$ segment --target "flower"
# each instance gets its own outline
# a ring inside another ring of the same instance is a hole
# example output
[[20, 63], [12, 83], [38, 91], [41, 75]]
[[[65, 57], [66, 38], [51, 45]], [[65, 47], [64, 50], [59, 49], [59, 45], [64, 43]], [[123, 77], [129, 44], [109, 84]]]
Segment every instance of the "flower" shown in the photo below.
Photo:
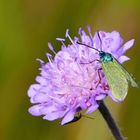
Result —
[[98, 101], [102, 100], [108, 95], [115, 101], [116, 101], [112, 96], [106, 79], [102, 69], [101, 64], [96, 60], [99, 60], [99, 53], [95, 50], [81, 44], [77, 42], [80, 42], [86, 44], [96, 49], [101, 50], [107, 52], [111, 54], [121, 63], [122, 63], [130, 59], [123, 54], [130, 48], [131, 48], [134, 42], [134, 38], [123, 45], [123, 40], [120, 35], [117, 31], [110, 32], [112, 33], [102, 31], [96, 32], [94, 36], [92, 36], [90, 28], [88, 27], [89, 34], [87, 35], [84, 30], [80, 28], [79, 31], [80, 38], [76, 37], [72, 39], [69, 34], [67, 29], [66, 33], [66, 37], [70, 40], [71, 44], [66, 46], [64, 43], [65, 39], [57, 38], [62, 44], [60, 51], [56, 53], [53, 47], [50, 42], [48, 45], [51, 51], [55, 54], [54, 59], [51, 54], [47, 53], [46, 55], [49, 61], [46, 63], [38, 58], [41, 64], [40, 72], [40, 76], [36, 76], [36, 84], [31, 85], [28, 91], [28, 95], [30, 98], [30, 102], [35, 105], [29, 108], [30, 115], [39, 116], [43, 116], [43, 120], [44, 119], [51, 121], [57, 119], [62, 118], [61, 126], [73, 120], [75, 116], [75, 114], [81, 110], [86, 110], [86, 114], [92, 113], [94, 111], [99, 107]]

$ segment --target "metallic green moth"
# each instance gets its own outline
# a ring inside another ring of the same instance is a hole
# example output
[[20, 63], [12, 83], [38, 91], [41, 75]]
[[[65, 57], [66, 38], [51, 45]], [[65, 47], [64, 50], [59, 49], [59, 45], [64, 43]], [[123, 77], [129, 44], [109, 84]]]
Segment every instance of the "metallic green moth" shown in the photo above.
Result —
[[99, 51], [100, 58], [102, 65], [103, 70], [107, 79], [109, 87], [110, 87], [113, 97], [117, 100], [120, 101], [124, 100], [127, 94], [128, 90], [128, 82], [130, 82], [133, 87], [138, 87], [138, 86], [134, 79], [133, 78], [125, 69], [110, 53], [102, 52], [104, 51]]
[[[108, 82], [108, 84], [114, 98], [118, 101], [123, 101], [125, 98], [127, 94], [128, 90], [128, 83], [130, 82], [133, 87], [138, 87], [138, 85], [133, 78], [121, 64], [109, 53], [105, 52], [101, 50], [101, 51], [94, 48], [88, 45], [80, 43], [81, 42], [77, 42], [78, 44], [83, 45], [87, 47], [91, 48], [99, 52], [100, 60], [102, 64], [102, 68]], [[101, 40], [99, 34], [98, 32], [98, 35], [101, 42]]]

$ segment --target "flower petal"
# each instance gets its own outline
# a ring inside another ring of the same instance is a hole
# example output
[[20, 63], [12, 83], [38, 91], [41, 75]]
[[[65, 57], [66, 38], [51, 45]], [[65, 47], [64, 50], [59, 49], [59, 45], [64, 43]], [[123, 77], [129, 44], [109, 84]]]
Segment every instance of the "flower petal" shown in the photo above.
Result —
[[39, 105], [35, 105], [31, 107], [30, 107], [28, 111], [30, 111], [28, 112], [34, 116], [38, 116], [42, 115], [42, 112], [41, 114], [40, 109], [43, 107]]
[[117, 53], [120, 55], [124, 54], [125, 52], [133, 46], [135, 40], [133, 39], [131, 39], [131, 40], [127, 42], [119, 49]]
[[103, 100], [106, 96], [106, 94], [103, 94], [101, 93], [95, 97], [95, 99], [96, 101], [101, 100]]
[[64, 114], [64, 112], [63, 112], [57, 111], [59, 112], [53, 112], [49, 113], [42, 118], [50, 121], [52, 121], [56, 119], [61, 118]]
[[89, 114], [96, 110], [99, 106], [100, 105], [96, 104], [91, 106], [87, 109], [86, 114]]
[[121, 56], [120, 57], [118, 60], [121, 64], [125, 62], [126, 61], [130, 60], [130, 58], [126, 56], [123, 55]]
[[69, 122], [72, 120], [73, 120], [75, 113], [73, 110], [70, 110], [64, 117], [62, 121], [61, 120], [61, 125], [65, 125], [64, 124]]
[[28, 96], [31, 97], [35, 95], [40, 88], [40, 85], [38, 84], [33, 84], [33, 86], [32, 84], [28, 90]]

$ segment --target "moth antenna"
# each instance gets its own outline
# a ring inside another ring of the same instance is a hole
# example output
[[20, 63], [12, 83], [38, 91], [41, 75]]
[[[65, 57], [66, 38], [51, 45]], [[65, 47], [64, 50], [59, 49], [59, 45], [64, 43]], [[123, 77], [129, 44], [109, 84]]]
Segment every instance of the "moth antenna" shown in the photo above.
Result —
[[97, 31], [97, 34], [100, 41], [100, 48], [102, 52], [102, 42], [99, 31]]
[[99, 50], [88, 45], [77, 41], [77, 44], [82, 45], [95, 50], [100, 53], [100, 51]]
[[81, 116], [89, 119], [93, 119], [92, 120], [96, 118], [94, 118], [86, 115], [83, 115]]

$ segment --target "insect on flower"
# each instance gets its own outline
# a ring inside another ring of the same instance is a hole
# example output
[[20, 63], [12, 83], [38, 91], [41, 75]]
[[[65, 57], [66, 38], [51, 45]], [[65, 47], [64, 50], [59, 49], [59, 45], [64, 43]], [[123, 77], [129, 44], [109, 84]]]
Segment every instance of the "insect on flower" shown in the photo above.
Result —
[[128, 90], [128, 82], [130, 82], [133, 87], [139, 87], [133, 78], [125, 69], [110, 53], [102, 51], [102, 40], [101, 40], [99, 32], [97, 32], [100, 42], [100, 46], [101, 50], [99, 50], [88, 45], [78, 42], [77, 43], [81, 45], [83, 45], [89, 48], [96, 50], [98, 53], [99, 51], [100, 60], [93, 60], [96, 61], [100, 61], [102, 63], [102, 67], [108, 82], [110, 88], [113, 96], [116, 100], [121, 101], [123, 101], [125, 98], [127, 94]]
[[83, 114], [79, 113], [78, 114], [74, 116], [74, 118], [70, 121], [64, 124], [65, 125], [76, 122], [81, 119], [82, 115]]
[[[97, 110], [99, 106], [98, 101], [102, 101], [106, 96], [110, 96], [115, 102], [122, 101], [125, 97], [127, 93], [128, 87], [128, 80], [133, 86], [137, 86], [137, 85], [131, 76], [120, 64], [130, 59], [124, 54], [127, 50], [132, 47], [134, 43], [134, 39], [132, 39], [123, 45], [123, 40], [120, 35], [117, 31], [107, 32], [96, 32], [94, 36], [92, 36], [90, 28], [88, 26], [88, 34], [80, 27], [79, 32], [80, 38], [78, 37], [71, 38], [67, 29], [66, 34], [66, 38], [70, 39], [70, 44], [68, 45], [65, 44], [65, 39], [57, 38], [58, 42], [59, 40], [62, 45], [60, 51], [55, 52], [54, 48], [51, 43], [48, 43], [49, 49], [54, 53], [54, 57], [50, 54], [46, 52], [46, 57], [48, 58], [48, 62], [45, 62], [39, 59], [41, 64], [39, 76], [36, 77], [36, 83], [31, 85], [28, 91], [28, 95], [33, 106], [29, 108], [29, 113], [35, 116], [43, 116], [43, 119], [51, 121], [58, 119], [62, 119], [61, 125], [67, 124], [69, 122], [74, 122], [80, 119], [82, 115], [76, 115], [79, 111], [79, 107], [81, 111], [85, 110], [85, 114], [89, 114]], [[93, 59], [94, 63], [88, 63], [92, 61]], [[102, 62], [100, 64], [97, 60]]]

